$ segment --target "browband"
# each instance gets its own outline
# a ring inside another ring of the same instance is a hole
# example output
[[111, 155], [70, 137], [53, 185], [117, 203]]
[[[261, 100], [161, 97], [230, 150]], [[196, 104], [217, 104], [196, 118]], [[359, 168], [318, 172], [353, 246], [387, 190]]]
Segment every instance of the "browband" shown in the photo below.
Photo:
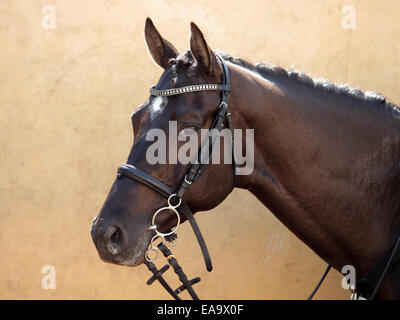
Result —
[[186, 93], [202, 91], [230, 91], [229, 85], [225, 84], [202, 84], [198, 85], [192, 85], [176, 88], [161, 90], [155, 89], [155, 85], [150, 88], [150, 94], [154, 96], [169, 96], [178, 95]]

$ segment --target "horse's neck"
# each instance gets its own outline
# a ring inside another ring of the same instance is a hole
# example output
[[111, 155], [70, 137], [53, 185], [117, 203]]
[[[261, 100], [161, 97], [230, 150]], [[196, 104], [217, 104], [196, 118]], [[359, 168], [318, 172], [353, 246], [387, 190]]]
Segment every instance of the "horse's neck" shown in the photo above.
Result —
[[[399, 153], [399, 146], [394, 147], [387, 128], [377, 125], [377, 114], [372, 111], [360, 117], [359, 106], [347, 106], [351, 100], [329, 96], [324, 99], [321, 93], [312, 94], [311, 89], [302, 87], [293, 81], [271, 82], [232, 64], [232, 83], [231, 108], [235, 123], [242, 128], [255, 129], [255, 160], [253, 173], [249, 176], [239, 176], [237, 185], [250, 191], [261, 201], [294, 233], [324, 259], [339, 270], [345, 265], [352, 264], [362, 273], [368, 270], [379, 256], [392, 242], [394, 232], [391, 228], [394, 219], [398, 219], [400, 204], [397, 195], [383, 194], [394, 190], [388, 190], [388, 174], [399, 177], [399, 166], [388, 169], [394, 153]], [[375, 234], [381, 241], [376, 241], [371, 238], [370, 234]], [[349, 112], [350, 107], [356, 108]]]

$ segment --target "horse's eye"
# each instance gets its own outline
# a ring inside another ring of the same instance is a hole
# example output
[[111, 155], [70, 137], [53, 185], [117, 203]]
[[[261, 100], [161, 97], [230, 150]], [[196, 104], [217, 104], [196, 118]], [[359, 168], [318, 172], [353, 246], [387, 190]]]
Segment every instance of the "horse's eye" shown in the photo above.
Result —
[[193, 135], [197, 134], [198, 128], [195, 126], [189, 126], [191, 127], [186, 127], [180, 130], [179, 135], [179, 137], [186, 138], [184, 137], [189, 137]]

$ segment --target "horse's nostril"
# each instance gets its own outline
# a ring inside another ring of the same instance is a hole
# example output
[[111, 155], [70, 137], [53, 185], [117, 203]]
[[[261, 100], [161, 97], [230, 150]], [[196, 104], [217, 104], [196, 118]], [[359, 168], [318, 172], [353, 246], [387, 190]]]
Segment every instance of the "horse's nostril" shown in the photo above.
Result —
[[116, 255], [120, 253], [121, 249], [122, 243], [123, 238], [121, 229], [114, 225], [108, 227], [106, 232], [105, 233], [105, 237], [106, 245], [108, 250], [112, 255]]
[[121, 241], [122, 236], [121, 231], [118, 227], [112, 235], [111, 234], [111, 238], [110, 238], [112, 243], [118, 245]]

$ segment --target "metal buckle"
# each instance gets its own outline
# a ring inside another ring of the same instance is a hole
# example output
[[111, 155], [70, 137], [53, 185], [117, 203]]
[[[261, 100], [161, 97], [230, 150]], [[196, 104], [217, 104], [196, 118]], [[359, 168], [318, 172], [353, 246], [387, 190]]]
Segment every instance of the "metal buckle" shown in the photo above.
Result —
[[221, 107], [225, 106], [225, 108], [228, 108], [228, 104], [226, 102], [222, 101], [219, 106], [219, 108], [223, 108]]
[[187, 184], [191, 185], [192, 183], [192, 181], [187, 180], [187, 173], [184, 178], [184, 180]]

